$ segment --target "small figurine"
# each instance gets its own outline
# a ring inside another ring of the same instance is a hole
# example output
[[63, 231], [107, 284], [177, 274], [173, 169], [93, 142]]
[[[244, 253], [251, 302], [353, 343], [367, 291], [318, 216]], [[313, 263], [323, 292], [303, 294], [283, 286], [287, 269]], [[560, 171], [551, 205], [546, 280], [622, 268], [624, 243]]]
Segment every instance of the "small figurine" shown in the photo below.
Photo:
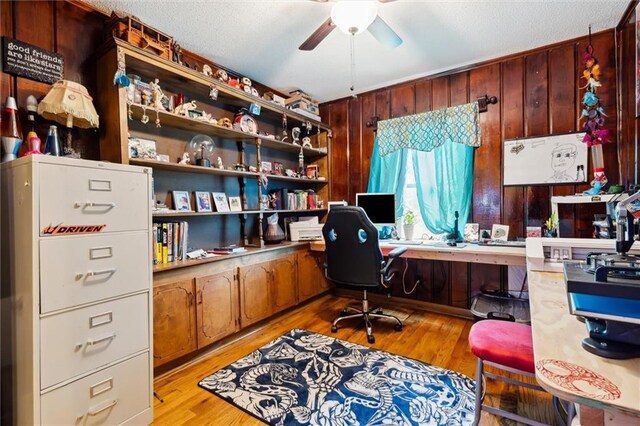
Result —
[[291, 132], [293, 141], [291, 142], [295, 145], [299, 145], [298, 140], [299, 142], [299, 138], [301, 131], [299, 127], [294, 127]]
[[181, 65], [183, 65], [181, 47], [178, 43], [174, 43], [173, 48], [173, 53], [172, 58], [173, 62], [175, 62]]
[[260, 97], [260, 95], [258, 91], [255, 87], [251, 87], [251, 93], [253, 96]]
[[190, 164], [190, 158], [189, 153], [185, 152], [184, 152], [180, 161], [179, 160], [179, 164]]
[[152, 106], [157, 110], [166, 110], [162, 102], [165, 97], [166, 97], [163, 92], [159, 84], [159, 80], [157, 77], [154, 81], [150, 82], [149, 85], [152, 91]]
[[179, 106], [175, 108], [174, 113], [180, 115], [187, 117], [189, 114], [188, 112], [191, 110], [196, 110], [197, 106], [196, 101], [192, 101], [179, 105]]
[[218, 169], [224, 169], [224, 167], [221, 157], [217, 157], [217, 165]]
[[233, 128], [233, 125], [230, 119], [225, 117], [224, 117], [219, 120], [218, 121], [218, 125], [224, 127], [229, 128]]
[[216, 100], [217, 100], [219, 93], [219, 91], [215, 85], [211, 85], [210, 87], [209, 94], [209, 98], [215, 101]]
[[226, 83], [229, 79], [229, 77], [226, 71], [222, 69], [218, 69], [215, 74], [215, 78]]
[[240, 89], [240, 81], [237, 79], [229, 79], [227, 82], [228, 85], [232, 87], [234, 87]]
[[210, 77], [213, 76], [213, 72], [211, 68], [208, 64], [204, 64], [206, 65], [203, 65], [202, 73], [206, 76]]
[[312, 140], [308, 137], [304, 137], [302, 140], [302, 146], [306, 148], [312, 148], [311, 141]]

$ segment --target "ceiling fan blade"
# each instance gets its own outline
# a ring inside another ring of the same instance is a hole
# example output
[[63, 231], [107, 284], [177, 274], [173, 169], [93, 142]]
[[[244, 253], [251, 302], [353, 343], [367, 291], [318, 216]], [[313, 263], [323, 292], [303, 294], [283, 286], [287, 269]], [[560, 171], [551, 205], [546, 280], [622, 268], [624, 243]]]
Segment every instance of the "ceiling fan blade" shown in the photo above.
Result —
[[381, 3], [388, 3], [396, 1], [397, 0], [377, 0]]
[[373, 23], [368, 27], [368, 31], [382, 44], [388, 48], [395, 48], [401, 45], [403, 41], [380, 16], [377, 16]]
[[335, 27], [330, 17], [324, 23], [320, 25], [312, 35], [305, 41], [300, 45], [299, 49], [308, 51], [314, 49], [323, 39], [327, 37]]

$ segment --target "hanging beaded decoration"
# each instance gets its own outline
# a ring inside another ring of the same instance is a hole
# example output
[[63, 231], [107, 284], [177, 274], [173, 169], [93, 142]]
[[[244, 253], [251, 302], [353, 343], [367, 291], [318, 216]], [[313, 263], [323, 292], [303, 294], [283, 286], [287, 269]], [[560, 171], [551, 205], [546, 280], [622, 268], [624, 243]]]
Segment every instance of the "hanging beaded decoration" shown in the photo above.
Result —
[[157, 109], [156, 109], [156, 117], [155, 124], [158, 129], [159, 127], [160, 129], [161, 125], [159, 114], [159, 110]]
[[114, 76], [113, 84], [116, 85], [116, 84], [122, 87], [128, 87], [130, 83], [130, 79], [126, 76], [125, 55], [124, 50], [118, 47], [117, 52], [117, 70]]

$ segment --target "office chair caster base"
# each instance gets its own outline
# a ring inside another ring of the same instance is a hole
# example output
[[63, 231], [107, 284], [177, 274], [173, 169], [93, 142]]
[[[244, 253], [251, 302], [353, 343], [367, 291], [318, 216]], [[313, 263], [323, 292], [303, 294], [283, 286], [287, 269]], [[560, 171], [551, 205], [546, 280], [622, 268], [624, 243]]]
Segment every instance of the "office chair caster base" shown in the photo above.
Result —
[[400, 324], [396, 324], [394, 325], [394, 329], [396, 332], [400, 332], [402, 329], [402, 325]]
[[338, 328], [337, 329], [337, 325], [336, 327], [335, 325], [331, 327], [331, 331], [332, 333], [336, 333]]
[[368, 343], [373, 344], [375, 343], [375, 337], [372, 335], [368, 335], [367, 337]]

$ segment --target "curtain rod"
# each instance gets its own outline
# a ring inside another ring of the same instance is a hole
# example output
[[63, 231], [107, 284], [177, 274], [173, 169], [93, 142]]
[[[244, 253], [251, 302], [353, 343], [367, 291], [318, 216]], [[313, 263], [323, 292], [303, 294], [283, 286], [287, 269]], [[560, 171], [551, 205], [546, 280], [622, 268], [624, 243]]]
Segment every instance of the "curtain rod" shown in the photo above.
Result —
[[[488, 111], [488, 104], [497, 104], [498, 100], [497, 96], [491, 96], [485, 95], [476, 99], [477, 104], [478, 102], [479, 113], [482, 113]], [[366, 122], [366, 127], [373, 128], [373, 132], [377, 131], [377, 123], [381, 118], [378, 116], [372, 116], [371, 119]]]

